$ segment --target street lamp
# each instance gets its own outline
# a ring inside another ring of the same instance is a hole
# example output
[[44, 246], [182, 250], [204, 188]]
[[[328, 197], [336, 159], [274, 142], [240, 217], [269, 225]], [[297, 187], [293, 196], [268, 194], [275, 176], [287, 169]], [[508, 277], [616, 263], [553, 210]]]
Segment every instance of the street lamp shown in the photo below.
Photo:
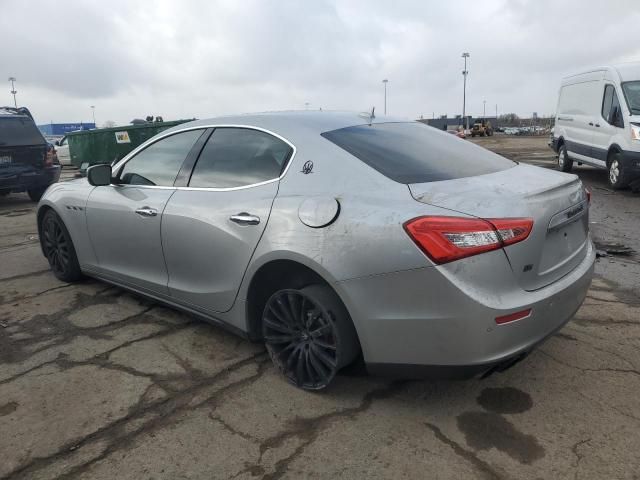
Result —
[[487, 117], [486, 116], [486, 100], [483, 100], [483, 118]]
[[95, 117], [95, 107], [96, 106], [92, 105], [90, 107], [92, 110], [92, 114], [94, 126], [94, 128], [97, 128]]
[[386, 117], [387, 111], [387, 87], [388, 79], [387, 79], [382, 80], [382, 81], [384, 85], [384, 114]]
[[16, 78], [14, 77], [9, 77], [8, 80], [9, 81], [11, 82], [11, 89], [10, 93], [13, 95], [14, 99], [14, 105], [16, 109], [17, 107], [16, 95], [17, 91], [15, 89], [14, 83], [16, 80]]
[[467, 60], [470, 56], [468, 52], [464, 52], [461, 57], [464, 58], [464, 69], [462, 73], [464, 78], [463, 91], [463, 119], [466, 123], [466, 129], [468, 130], [469, 126], [468, 123], [468, 119], [466, 119], [466, 82], [468, 73], [467, 66]]

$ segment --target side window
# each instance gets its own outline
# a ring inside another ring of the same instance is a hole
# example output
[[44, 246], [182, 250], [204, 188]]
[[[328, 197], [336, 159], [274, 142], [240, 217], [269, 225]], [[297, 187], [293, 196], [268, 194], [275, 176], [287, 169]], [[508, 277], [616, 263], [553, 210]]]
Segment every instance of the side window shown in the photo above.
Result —
[[606, 85], [604, 93], [602, 109], [602, 117], [610, 124], [622, 128], [624, 125], [622, 118], [622, 113], [617, 94], [613, 85]]
[[197, 140], [202, 134], [204, 130], [198, 129], [175, 134], [162, 139], [154, 143], [137, 154], [124, 165], [119, 174], [119, 184], [162, 186], [173, 186], [176, 177], [186, 157]]
[[261, 131], [249, 129], [224, 127], [215, 130], [202, 151], [195, 166], [189, 183], [189, 187], [229, 188], [250, 185], [277, 178], [281, 175], [292, 153], [292, 147], [283, 141], [271, 135]]
[[606, 85], [604, 90], [604, 94], [602, 108], [602, 116], [605, 120], [609, 121], [609, 117], [611, 110], [612, 101], [614, 92], [614, 89], [612, 85]]

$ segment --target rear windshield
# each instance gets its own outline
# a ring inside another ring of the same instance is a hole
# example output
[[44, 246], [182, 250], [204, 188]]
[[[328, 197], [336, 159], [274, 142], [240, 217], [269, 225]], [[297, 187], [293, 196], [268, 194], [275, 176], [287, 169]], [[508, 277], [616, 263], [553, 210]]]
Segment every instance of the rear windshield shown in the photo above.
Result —
[[27, 117], [19, 116], [0, 116], [0, 147], [5, 146], [18, 146], [41, 145], [45, 144], [44, 138], [32, 120]]
[[507, 169], [515, 165], [515, 163], [474, 144], [418, 122], [406, 122], [404, 123], [386, 123], [355, 126], [322, 133], [324, 137], [394, 181], [406, 184], [430, 182], [468, 177], [492, 173]]

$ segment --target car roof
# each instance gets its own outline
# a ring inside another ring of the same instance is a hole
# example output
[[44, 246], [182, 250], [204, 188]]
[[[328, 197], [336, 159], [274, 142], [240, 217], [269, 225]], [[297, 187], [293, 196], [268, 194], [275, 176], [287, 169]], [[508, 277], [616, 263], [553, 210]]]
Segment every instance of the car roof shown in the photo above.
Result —
[[284, 111], [280, 112], [268, 112], [223, 116], [189, 122], [172, 128], [163, 133], [201, 126], [221, 125], [232, 126], [251, 126], [274, 132], [286, 138], [293, 139], [302, 135], [318, 135], [325, 132], [357, 125], [374, 124], [393, 122], [411, 122], [415, 121], [403, 117], [377, 116], [370, 120], [368, 113], [325, 111]]
[[563, 84], [568, 83], [583, 75], [594, 74], [601, 72], [607, 71], [619, 77], [621, 82], [636, 80], [640, 80], [640, 62], [629, 62], [608, 66], [600, 66], [584, 70], [574, 74], [567, 76], [563, 78]]

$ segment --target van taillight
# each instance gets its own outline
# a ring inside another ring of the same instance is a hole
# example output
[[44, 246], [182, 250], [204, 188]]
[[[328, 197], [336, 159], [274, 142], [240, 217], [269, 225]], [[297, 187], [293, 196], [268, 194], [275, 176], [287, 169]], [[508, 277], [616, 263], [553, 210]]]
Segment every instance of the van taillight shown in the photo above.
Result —
[[403, 225], [404, 229], [421, 250], [436, 263], [441, 264], [501, 248], [525, 240], [529, 235], [533, 226], [533, 220], [529, 218], [486, 219], [442, 216], [424, 216], [411, 219]]

